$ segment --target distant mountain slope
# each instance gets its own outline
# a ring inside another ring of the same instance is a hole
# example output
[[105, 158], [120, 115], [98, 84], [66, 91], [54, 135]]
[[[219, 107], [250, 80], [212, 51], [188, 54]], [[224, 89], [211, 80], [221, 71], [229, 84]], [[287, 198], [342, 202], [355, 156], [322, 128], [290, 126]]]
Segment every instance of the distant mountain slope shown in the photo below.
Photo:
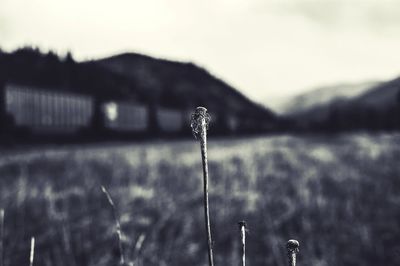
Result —
[[0, 53], [0, 85], [7, 82], [25, 85], [30, 85], [56, 91], [68, 91], [95, 96], [101, 99], [136, 99], [140, 97], [134, 91], [126, 89], [133, 86], [132, 82], [122, 76], [106, 70], [92, 63], [77, 63], [71, 57], [61, 58], [51, 52], [44, 54], [38, 50], [29, 48], [23, 48], [10, 53]]
[[[392, 129], [400, 127], [400, 77], [389, 81], [374, 84], [372, 83], [364, 83], [371, 84], [370, 88], [361, 86], [356, 88], [349, 93], [347, 92], [341, 97], [328, 98], [329, 100], [325, 102], [321, 101], [317, 104], [299, 105], [303, 107], [306, 106], [309, 108], [302, 108], [298, 107], [296, 111], [292, 110], [287, 116], [290, 117], [302, 127], [309, 128], [321, 127], [321, 128], [338, 130], [343, 129]], [[311, 99], [308, 103], [312, 102]]]
[[272, 118], [274, 116], [272, 112], [256, 104], [228, 84], [212, 75], [205, 70], [191, 63], [174, 62], [133, 53], [126, 53], [95, 61], [99, 65], [109, 70], [132, 80], [139, 91], [150, 96], [151, 100], [167, 105], [175, 107], [190, 107], [198, 105], [204, 105], [216, 112], [224, 112], [237, 115], [254, 114], [258, 114]]
[[100, 101], [124, 100], [142, 103], [151, 108], [151, 114], [155, 113], [155, 108], [166, 107], [180, 110], [184, 112], [192, 111], [196, 106], [205, 106], [213, 115], [214, 121], [219, 120], [218, 124], [225, 128], [230, 125], [246, 132], [258, 132], [262, 129], [276, 128], [277, 117], [271, 111], [253, 102], [238, 91], [223, 81], [215, 77], [205, 70], [191, 63], [184, 63], [158, 59], [143, 55], [130, 53], [118, 55], [103, 59], [77, 63], [70, 55], [62, 58], [51, 52], [44, 54], [37, 49], [23, 48], [10, 53], [4, 53], [0, 51], [0, 85], [9, 82], [24, 85], [31, 85], [57, 91], [69, 91], [89, 95]]
[[380, 110], [385, 109], [398, 103], [400, 99], [400, 77], [390, 81], [382, 83], [372, 88], [364, 93], [358, 97], [354, 99], [354, 103], [360, 105], [364, 105], [369, 107], [378, 109]]
[[380, 82], [362, 82], [364, 83], [352, 84], [337, 84], [337, 85], [321, 87], [306, 93], [301, 94], [290, 99], [284, 104], [282, 109], [282, 113], [287, 114], [296, 114], [300, 113], [305, 112], [312, 109], [325, 106], [331, 104], [335, 102], [346, 100], [356, 97], [367, 91], [373, 87], [378, 85]]

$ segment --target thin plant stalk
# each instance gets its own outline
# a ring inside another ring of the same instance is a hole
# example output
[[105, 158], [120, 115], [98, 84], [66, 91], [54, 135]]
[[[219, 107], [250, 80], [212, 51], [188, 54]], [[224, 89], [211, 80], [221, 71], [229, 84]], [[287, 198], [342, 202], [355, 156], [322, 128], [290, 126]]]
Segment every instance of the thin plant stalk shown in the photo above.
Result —
[[240, 251], [242, 260], [241, 261], [241, 266], [245, 266], [246, 262], [245, 252], [246, 248], [246, 223], [245, 221], [241, 221], [240, 223], [239, 221], [239, 227], [241, 242], [241, 247]]
[[30, 264], [28, 265], [33, 266], [34, 259], [35, 245], [35, 237], [31, 237], [30, 255]]
[[112, 210], [113, 216], [115, 223], [116, 231], [118, 239], [118, 245], [120, 256], [120, 264], [123, 265], [125, 264], [125, 260], [124, 255], [122, 241], [122, 233], [121, 226], [119, 220], [119, 219], [115, 205], [111, 197], [111, 196], [107, 190], [104, 186], [101, 186], [101, 188], [107, 199], [110, 205]]
[[205, 221], [205, 225], [207, 234], [208, 256], [209, 266], [214, 266], [213, 253], [212, 244], [213, 244], [212, 240], [210, 220], [209, 201], [209, 196], [208, 171], [207, 148], [207, 133], [208, 125], [210, 118], [206, 108], [202, 107], [197, 107], [195, 112], [192, 116], [191, 122], [192, 132], [196, 139], [200, 141], [201, 155], [202, 159], [203, 173], [203, 193]]
[[1, 209], [0, 212], [0, 235], [1, 233], [0, 240], [0, 266], [4, 266], [4, 221], [5, 213], [4, 209]]
[[286, 245], [288, 258], [289, 260], [289, 266], [296, 266], [296, 258], [297, 254], [299, 251], [299, 242], [296, 240], [292, 240], [294, 239], [290, 240], [289, 240]]

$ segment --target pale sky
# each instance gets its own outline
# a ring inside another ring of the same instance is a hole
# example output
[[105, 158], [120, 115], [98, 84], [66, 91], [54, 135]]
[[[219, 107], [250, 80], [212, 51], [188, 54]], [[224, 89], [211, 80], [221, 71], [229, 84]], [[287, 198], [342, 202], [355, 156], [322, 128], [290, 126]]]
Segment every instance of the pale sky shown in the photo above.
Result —
[[8, 52], [25, 45], [37, 46], [43, 51], [54, 50], [60, 54], [70, 50], [77, 60], [93, 59], [123, 52], [137, 52], [172, 60], [191, 61], [205, 68], [241, 91], [252, 99], [266, 104], [323, 85], [347, 82], [353, 83], [368, 80], [383, 80], [393, 78], [400, 74], [400, 1], [370, 0], [355, 1], [349, 0], [322, 1], [291, 0], [151, 0], [0, 0], [0, 47]]

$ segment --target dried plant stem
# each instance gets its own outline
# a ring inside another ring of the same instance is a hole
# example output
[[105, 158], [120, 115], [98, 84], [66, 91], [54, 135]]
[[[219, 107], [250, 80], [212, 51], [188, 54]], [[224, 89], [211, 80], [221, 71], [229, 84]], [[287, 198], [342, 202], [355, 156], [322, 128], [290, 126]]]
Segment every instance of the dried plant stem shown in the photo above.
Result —
[[4, 221], [5, 213], [4, 209], [1, 209], [0, 212], [0, 235], [1, 233], [0, 240], [0, 266], [4, 266]]
[[245, 248], [246, 242], [245, 244], [246, 236], [246, 223], [245, 221], [241, 221], [240, 223], [239, 221], [239, 228], [241, 240], [241, 259], [242, 257], [241, 265], [244, 266], [245, 266]]
[[195, 112], [192, 116], [191, 126], [193, 131], [194, 136], [200, 141], [201, 155], [202, 159], [203, 173], [203, 193], [205, 221], [205, 225], [207, 234], [208, 254], [209, 266], [214, 266], [213, 255], [211, 229], [210, 222], [209, 199], [208, 169], [207, 146], [207, 128], [210, 118], [207, 113], [207, 109], [203, 107], [197, 107]]
[[201, 139], [200, 143], [201, 145], [201, 149], [203, 168], [203, 180], [204, 204], [205, 221], [206, 225], [207, 236], [208, 248], [209, 262], [210, 266], [214, 266], [213, 259], [212, 239], [211, 232], [210, 218], [209, 201], [209, 194], [208, 173], [207, 148], [207, 141], [206, 134], [203, 135], [205, 136]]
[[287, 243], [286, 247], [287, 249], [287, 253], [289, 261], [289, 266], [296, 266], [296, 256], [299, 251], [299, 242], [296, 240], [289, 240]]
[[122, 233], [121, 226], [119, 220], [119, 219], [115, 205], [111, 197], [111, 196], [107, 190], [104, 186], [101, 186], [101, 188], [107, 199], [110, 205], [112, 210], [113, 216], [115, 223], [116, 231], [118, 239], [118, 245], [120, 256], [120, 264], [123, 265], [125, 264], [124, 254], [123, 250], [122, 239]]
[[35, 243], [35, 238], [33, 237], [31, 237], [30, 255], [30, 266], [33, 266], [34, 259]]

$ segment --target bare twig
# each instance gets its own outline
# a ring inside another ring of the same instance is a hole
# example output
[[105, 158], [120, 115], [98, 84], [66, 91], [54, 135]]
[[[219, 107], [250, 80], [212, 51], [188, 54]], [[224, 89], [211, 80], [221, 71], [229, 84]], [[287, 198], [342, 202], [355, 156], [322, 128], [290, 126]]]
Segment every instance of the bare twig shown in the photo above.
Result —
[[299, 251], [299, 242], [296, 240], [289, 240], [287, 243], [286, 247], [287, 249], [287, 253], [289, 261], [289, 266], [296, 266], [296, 256]]
[[111, 197], [111, 196], [104, 186], [101, 186], [101, 188], [103, 192], [106, 196], [109, 203], [111, 207], [113, 215], [115, 222], [116, 231], [118, 239], [118, 241], [119, 247], [118, 245], [120, 256], [120, 264], [123, 265], [125, 264], [124, 254], [123, 250], [122, 239], [122, 235], [121, 226], [119, 220], [119, 219], [115, 205]]
[[207, 233], [208, 255], [209, 262], [209, 266], [214, 266], [213, 257], [211, 230], [210, 221], [209, 207], [208, 188], [208, 173], [207, 150], [207, 133], [208, 125], [210, 118], [206, 108], [202, 107], [197, 107], [195, 112], [191, 118], [191, 126], [193, 134], [196, 139], [200, 141], [201, 154], [202, 158], [203, 172], [204, 209], [205, 217], [205, 225]]
[[241, 221], [237, 224], [239, 224], [239, 228], [241, 240], [241, 255], [242, 261], [241, 265], [244, 266], [245, 266], [245, 249], [246, 231], [246, 226], [247, 226], [245, 221]]
[[0, 235], [1, 233], [0, 240], [0, 266], [4, 266], [4, 221], [5, 213], [4, 209], [1, 209], [0, 212]]
[[34, 259], [35, 243], [35, 237], [31, 237], [30, 255], [30, 266], [33, 266]]

